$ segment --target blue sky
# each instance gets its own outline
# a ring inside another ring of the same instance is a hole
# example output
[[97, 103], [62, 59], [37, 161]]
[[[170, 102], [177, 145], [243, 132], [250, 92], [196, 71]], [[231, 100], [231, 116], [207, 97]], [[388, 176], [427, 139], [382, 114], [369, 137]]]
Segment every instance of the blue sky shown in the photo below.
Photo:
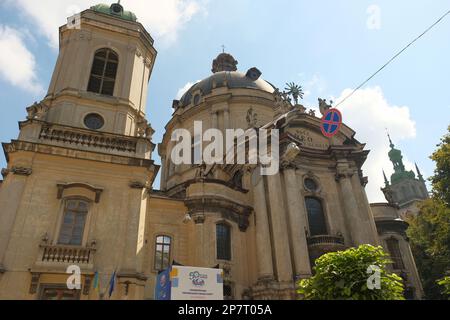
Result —
[[[265, 79], [283, 89], [286, 82], [294, 81], [304, 86], [307, 94], [303, 102], [306, 106], [316, 108], [318, 97], [339, 100], [346, 90], [354, 88], [376, 70], [395, 53], [429, 26], [450, 8], [449, 0], [418, 1], [385, 1], [343, 0], [338, 1], [238, 0], [219, 1], [211, 0], [145, 0], [124, 0], [121, 4], [135, 12], [140, 20], [154, 37], [158, 56], [149, 85], [147, 116], [156, 131], [154, 142], [159, 143], [171, 114], [171, 104], [182, 87], [209, 76], [213, 58], [221, 51], [222, 44], [239, 62], [239, 69], [243, 71], [255, 66], [261, 70]], [[450, 40], [450, 15], [445, 20], [401, 56], [341, 107], [345, 122], [357, 132], [356, 138], [365, 143], [372, 152], [364, 169], [369, 178], [368, 193], [370, 201], [382, 201], [383, 197], [379, 189], [382, 183], [382, 168], [390, 175], [393, 170], [387, 156], [388, 144], [384, 128], [388, 128], [396, 145], [403, 151], [408, 170], [416, 161], [426, 177], [433, 173], [434, 166], [429, 157], [450, 124]], [[44, 97], [57, 56], [57, 27], [62, 24], [71, 11], [82, 10], [98, 2], [87, 0], [56, 1], [4, 0], [0, 3], [0, 141], [6, 142], [17, 137], [18, 131], [17, 123], [26, 117], [25, 108]], [[374, 10], [379, 13], [379, 23], [375, 29], [368, 26], [368, 20], [373, 17]], [[4, 157], [0, 155], [0, 167], [7, 166]], [[159, 157], [155, 152], [154, 159], [159, 163]]]

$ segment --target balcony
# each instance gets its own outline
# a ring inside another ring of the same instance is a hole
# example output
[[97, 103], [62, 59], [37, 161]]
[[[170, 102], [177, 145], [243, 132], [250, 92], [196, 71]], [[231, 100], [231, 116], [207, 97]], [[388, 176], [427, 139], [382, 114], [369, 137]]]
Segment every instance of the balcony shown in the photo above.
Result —
[[81, 147], [120, 152], [127, 153], [137, 153], [137, 146], [138, 138], [132, 137], [122, 136], [100, 132], [93, 132], [89, 130], [45, 124], [42, 128], [38, 139], [44, 140]]
[[70, 265], [77, 265], [84, 269], [89, 269], [93, 268], [94, 262], [94, 258], [96, 250], [95, 246], [87, 247], [81, 247], [58, 245], [51, 245], [41, 244], [39, 250], [38, 258], [36, 262], [36, 267], [53, 268], [65, 268]]
[[341, 251], [346, 249], [345, 242], [343, 236], [337, 235], [336, 236], [330, 235], [319, 235], [317, 236], [312, 236], [307, 238], [309, 252], [311, 260], [312, 261], [325, 254], [331, 252]]

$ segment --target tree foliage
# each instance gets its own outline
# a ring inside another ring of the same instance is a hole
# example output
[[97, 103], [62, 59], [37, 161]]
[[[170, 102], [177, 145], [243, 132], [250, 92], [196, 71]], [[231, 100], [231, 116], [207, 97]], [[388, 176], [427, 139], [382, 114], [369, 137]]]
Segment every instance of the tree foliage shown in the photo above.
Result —
[[436, 162], [436, 169], [433, 177], [430, 178], [433, 189], [433, 198], [423, 201], [420, 206], [418, 216], [408, 218], [409, 227], [407, 232], [420, 276], [423, 284], [426, 299], [444, 299], [446, 298], [437, 282], [445, 276], [446, 272], [450, 271], [450, 190], [449, 186], [450, 180], [450, 133], [443, 138], [441, 143], [430, 158]]
[[441, 144], [438, 145], [438, 149], [434, 152], [431, 158], [436, 164], [436, 168], [433, 175], [430, 179], [432, 183], [433, 189], [433, 198], [441, 201], [445, 203], [448, 208], [450, 205], [450, 125], [448, 128], [448, 132], [441, 140]]
[[439, 280], [438, 283], [443, 289], [443, 294], [447, 295], [449, 298], [450, 301], [450, 276], [444, 278]]
[[434, 199], [429, 199], [421, 203], [419, 214], [415, 217], [408, 218], [409, 227], [407, 232], [418, 270], [421, 277], [426, 299], [443, 299], [442, 291], [436, 282], [444, 276], [446, 272], [450, 270], [450, 209], [443, 202]]
[[[315, 274], [312, 278], [300, 280], [298, 287], [298, 293], [306, 300], [404, 300], [403, 291], [404, 290], [402, 280], [398, 275], [387, 272], [386, 265], [391, 262], [382, 247], [374, 247], [370, 245], [363, 245], [357, 248], [351, 248], [344, 251], [328, 253], [322, 256], [316, 260], [314, 269]], [[375, 266], [379, 267], [380, 285], [379, 289], [369, 289], [368, 280], [371, 275], [368, 271], [369, 266]]]

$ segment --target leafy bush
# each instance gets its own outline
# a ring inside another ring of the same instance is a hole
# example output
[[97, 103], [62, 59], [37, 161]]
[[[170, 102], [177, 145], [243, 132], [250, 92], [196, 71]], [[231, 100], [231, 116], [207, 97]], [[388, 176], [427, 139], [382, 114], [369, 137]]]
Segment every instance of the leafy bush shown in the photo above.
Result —
[[[357, 248], [351, 248], [344, 251], [328, 253], [322, 256], [316, 260], [314, 269], [316, 274], [311, 278], [300, 280], [297, 293], [305, 300], [404, 300], [403, 293], [404, 289], [402, 280], [397, 274], [391, 274], [386, 271], [386, 265], [391, 262], [382, 247], [376, 247], [369, 245], [362, 245]], [[379, 268], [380, 284], [379, 289], [373, 288], [369, 290], [368, 281], [372, 274], [367, 272], [370, 266], [375, 266]]]

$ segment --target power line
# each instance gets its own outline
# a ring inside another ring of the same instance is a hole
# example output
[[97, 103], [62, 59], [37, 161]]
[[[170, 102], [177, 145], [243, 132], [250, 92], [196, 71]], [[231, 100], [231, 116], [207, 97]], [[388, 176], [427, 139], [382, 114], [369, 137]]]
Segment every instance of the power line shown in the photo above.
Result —
[[442, 21], [446, 16], [450, 14], [450, 10], [449, 10], [434, 23], [429, 27], [421, 34], [412, 41], [396, 54], [387, 62], [373, 74], [366, 80], [355, 89], [341, 101], [334, 107], [336, 108], [343, 103], [366, 84], [379, 73], [384, 69], [399, 56], [418, 40], [431, 30], [434, 27]]

